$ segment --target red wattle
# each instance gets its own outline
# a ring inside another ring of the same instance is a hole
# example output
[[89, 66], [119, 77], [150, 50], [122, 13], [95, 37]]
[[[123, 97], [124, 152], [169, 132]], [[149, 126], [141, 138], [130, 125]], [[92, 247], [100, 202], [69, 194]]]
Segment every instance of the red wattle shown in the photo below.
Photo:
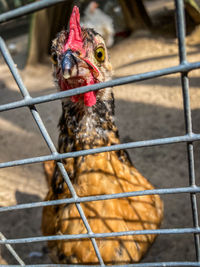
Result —
[[87, 106], [92, 106], [96, 104], [96, 96], [94, 92], [92, 91], [90, 92], [84, 93], [84, 104]]

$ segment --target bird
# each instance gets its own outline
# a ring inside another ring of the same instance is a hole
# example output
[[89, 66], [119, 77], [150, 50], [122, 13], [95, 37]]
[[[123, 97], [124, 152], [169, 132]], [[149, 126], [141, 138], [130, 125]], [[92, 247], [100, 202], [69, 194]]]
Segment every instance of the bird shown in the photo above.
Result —
[[84, 15], [81, 21], [81, 26], [87, 27], [88, 28], [92, 28], [97, 32], [103, 36], [101, 37], [103, 37], [107, 47], [109, 48], [113, 46], [114, 42], [115, 31], [112, 17], [107, 14], [98, 7], [98, 3], [94, 1], [91, 1], [84, 11]]
[[[112, 68], [106, 46], [102, 36], [91, 28], [80, 27], [80, 15], [78, 7], [74, 6], [70, 19], [68, 30], [62, 30], [52, 42], [51, 57], [53, 64], [53, 76], [59, 91], [73, 90], [75, 88], [107, 81], [112, 77]], [[67, 97], [62, 99], [62, 113], [58, 125], [59, 132], [58, 143], [58, 153], [64, 153], [120, 144], [118, 129], [115, 123], [114, 110], [115, 106], [112, 88], [109, 87], [95, 91], [91, 91]], [[126, 150], [110, 151], [62, 159], [61, 161], [68, 175], [78, 197], [83, 197], [149, 190], [155, 188], [133, 165]], [[93, 233], [107, 233], [153, 229], [159, 229], [163, 216], [163, 203], [159, 195], [143, 195], [113, 199], [83, 202], [80, 204], [89, 225]], [[140, 261], [155, 239], [155, 234], [135, 234], [110, 237], [95, 238], [96, 243], [104, 264], [126, 264]], [[59, 235], [69, 235], [88, 234], [75, 203], [44, 206], [42, 214], [42, 231], [44, 236]], [[52, 262], [62, 264], [85, 264], [89, 265], [98, 264], [99, 260], [94, 249], [91, 239], [73, 239], [48, 241], [48, 248]], [[48, 188], [46, 201], [61, 199], [66, 199], [72, 197], [69, 189], [61, 173], [56, 161], [46, 161], [44, 167]]]

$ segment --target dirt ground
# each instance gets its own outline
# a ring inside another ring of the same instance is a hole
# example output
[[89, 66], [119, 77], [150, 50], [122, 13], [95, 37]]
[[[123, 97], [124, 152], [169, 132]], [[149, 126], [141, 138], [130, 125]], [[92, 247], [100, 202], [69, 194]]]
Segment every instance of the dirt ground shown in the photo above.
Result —
[[[183, 135], [185, 130], [180, 74], [176, 74], [114, 88], [116, 103], [116, 121], [120, 131], [121, 142], [135, 141]], [[178, 57], [177, 40], [173, 38], [159, 36], [146, 31], [141, 31], [115, 45], [110, 51], [110, 55], [114, 70], [114, 77], [145, 72], [177, 65], [179, 61]], [[189, 180], [186, 144], [172, 144], [174, 145], [159, 146], [129, 150], [133, 162], [140, 172], [154, 184], [156, 188], [172, 188], [189, 186]], [[47, 147], [27, 107], [0, 113], [0, 123], [1, 127], [0, 136], [0, 162], [50, 154]], [[12, 205], [40, 201], [44, 199], [47, 189], [41, 163], [16, 167], [0, 169], [0, 206]], [[195, 260], [195, 253], [193, 235], [160, 235], [146, 256], [142, 261], [149, 262]], [[8, 238], [16, 238], [40, 236], [41, 208], [29, 209], [0, 213], [0, 231]], [[162, 195], [165, 207], [164, 220], [161, 228], [193, 227], [190, 199], [189, 194]], [[26, 85], [32, 97], [56, 92], [51, 75], [51, 63], [20, 71]], [[57, 138], [58, 134], [57, 125], [61, 110], [60, 100], [54, 102], [36, 105], [41, 117], [55, 144], [57, 144]], [[39, 264], [50, 263], [45, 247], [45, 243], [34, 243], [13, 246], [26, 264]], [[16, 101], [22, 98], [6, 66], [1, 58], [0, 65], [0, 104]], [[200, 70], [195, 70], [189, 73], [190, 81], [190, 95], [193, 124], [193, 131], [198, 134], [200, 130]], [[194, 35], [187, 38], [187, 55], [190, 62], [200, 61], [200, 40]], [[19, 66], [24, 58], [24, 48], [27, 43], [27, 36], [23, 35], [11, 41], [17, 43], [17, 52], [14, 56], [16, 62]], [[196, 178], [198, 186], [200, 183], [200, 147], [198, 141], [194, 145]], [[3, 245], [0, 252], [0, 264], [16, 264], [16, 262]]]

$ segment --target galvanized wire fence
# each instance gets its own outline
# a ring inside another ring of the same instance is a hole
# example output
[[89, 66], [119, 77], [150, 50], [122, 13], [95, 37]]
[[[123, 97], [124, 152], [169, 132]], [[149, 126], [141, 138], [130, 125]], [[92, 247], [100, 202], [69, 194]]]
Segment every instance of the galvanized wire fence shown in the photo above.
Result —
[[[2, 105], [0, 107], [1, 112], [22, 107], [28, 107], [50, 151], [50, 155], [29, 158], [0, 163], [0, 168], [12, 167], [27, 164], [32, 164], [49, 160], [56, 160], [61, 173], [70, 190], [72, 197], [70, 198], [51, 201], [47, 201], [21, 204], [5, 207], [0, 207], [0, 212], [11, 211], [32, 208], [71, 203], [75, 203], [76, 206], [87, 230], [87, 234], [66, 235], [46, 236], [12, 239], [6, 239], [2, 232], [0, 235], [0, 245], [5, 245], [19, 265], [9, 265], [11, 266], [33, 266], [25, 264], [12, 247], [12, 244], [17, 244], [57, 240], [67, 240], [90, 238], [99, 261], [99, 266], [105, 266], [96, 242], [98, 238], [119, 236], [149, 234], [194, 234], [194, 247], [196, 251], [196, 261], [168, 262], [159, 262], [130, 264], [126, 266], [142, 267], [165, 266], [200, 266], [200, 243], [199, 239], [200, 229], [198, 219], [197, 199], [196, 194], [200, 192], [200, 188], [196, 183], [195, 178], [193, 142], [200, 140], [200, 134], [194, 134], [192, 130], [191, 110], [190, 105], [188, 74], [191, 70], [200, 68], [200, 62], [190, 63], [186, 59], [185, 32], [184, 5], [183, 0], [175, 0], [177, 33], [178, 41], [180, 63], [176, 66], [136, 75], [132, 75], [101, 83], [66, 91], [33, 98], [31, 97], [20, 76], [3, 39], [0, 37], [0, 50], [9, 69], [18, 86], [23, 98], [22, 100]], [[185, 135], [151, 140], [132, 142], [87, 150], [65, 153], [62, 154], [58, 153], [44, 125], [35, 105], [41, 103], [52, 101], [59, 99], [86, 92], [97, 90], [108, 87], [120, 85], [154, 78], [175, 73], [180, 73], [182, 88], [186, 131]], [[107, 195], [103, 195], [83, 197], [78, 197], [74, 189], [66, 171], [60, 160], [67, 158], [82, 156], [90, 154], [123, 149], [136, 148], [173, 144], [174, 143], [185, 143], [187, 147], [189, 172], [189, 187], [183, 187], [149, 190], [133, 192], [129, 192]], [[190, 194], [193, 219], [193, 227], [185, 228], [177, 228], [150, 230], [145, 230], [105, 233], [93, 233], [80, 204], [86, 202], [113, 199], [143, 195], [181, 194], [186, 193]], [[64, 2], [64, 0], [43, 0], [0, 15], [0, 23], [37, 11], [60, 2]], [[39, 265], [34, 266], [59, 266], [55, 264], [48, 264]], [[72, 266], [71, 264], [61, 266]]]

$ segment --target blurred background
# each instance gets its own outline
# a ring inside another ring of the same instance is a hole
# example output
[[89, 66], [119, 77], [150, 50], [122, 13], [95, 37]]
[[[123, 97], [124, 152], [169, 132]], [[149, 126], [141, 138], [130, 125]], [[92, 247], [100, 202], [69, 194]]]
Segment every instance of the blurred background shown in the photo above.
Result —
[[[20, 36], [21, 38], [26, 36], [26, 42], [23, 51], [26, 55], [24, 62], [19, 66], [23, 67], [28, 63], [32, 64], [44, 61], [46, 56], [50, 51], [51, 41], [61, 29], [66, 28], [73, 5], [78, 5], [80, 9], [82, 25], [94, 28], [103, 35], [108, 47], [110, 47], [139, 30], [144, 29], [162, 36], [171, 37], [175, 37], [175, 31], [173, 5], [173, 0], [166, 1], [164, 0], [145, 0], [141, 1], [133, 0], [118, 0], [104, 1], [100, 0], [96, 1], [85, 0], [77, 1], [69, 0], [31, 15], [25, 16], [0, 25], [0, 33], [5, 39], [10, 41], [9, 48], [12, 53], [19, 52], [17, 48], [16, 41], [12, 38]], [[200, 22], [200, 0], [185, 0], [186, 29], [187, 35], [191, 33]], [[3, 13], [33, 2], [34, 0], [24, 1], [26, 0], [0, 0], [0, 12]]]
[[[178, 65], [179, 63], [175, 21], [175, 9], [173, 0], [127, 0], [91, 1], [87, 0], [77, 1], [69, 0], [45, 10], [4, 23], [0, 25], [0, 34], [5, 40], [27, 88], [32, 97], [53, 93], [57, 91], [53, 81], [51, 65], [49, 54], [52, 40], [60, 30], [67, 27], [72, 8], [76, 3], [80, 8], [82, 25], [93, 27], [105, 37], [114, 71], [113, 78], [155, 70]], [[126, 85], [115, 87], [114, 91], [116, 102], [116, 120], [122, 142], [126, 142], [176, 136], [185, 134], [185, 128], [180, 73]], [[135, 166], [157, 188], [169, 188], [184, 187], [189, 185], [188, 165], [186, 143], [160, 146], [128, 150]], [[0, 158], [1, 162], [49, 154], [49, 151], [27, 107], [0, 113]], [[43, 200], [47, 190], [42, 164], [33, 164], [3, 169], [0, 169], [0, 206], [6, 206]], [[194, 239], [192, 235], [160, 235], [143, 261], [148, 262], [195, 260]], [[41, 208], [0, 213], [0, 231], [8, 238], [15, 238], [40, 236]], [[189, 194], [162, 195], [165, 207], [164, 219], [162, 228], [193, 227], [190, 198]], [[190, 62], [200, 61], [200, 0], [185, 0], [186, 38], [187, 57]], [[0, 61], [0, 105], [22, 99], [18, 88], [1, 56]], [[57, 126], [61, 110], [60, 100], [36, 106], [52, 139], [57, 146], [58, 133]], [[26, 264], [39, 264], [50, 263], [45, 243], [15, 245], [14, 247]], [[189, 73], [190, 83], [190, 97], [194, 133], [200, 133], [200, 70], [194, 70]], [[0, 0], [0, 13], [6, 12], [35, 1], [15, 0]], [[197, 184], [200, 185], [200, 148], [199, 143], [195, 141], [195, 167]], [[0, 264], [16, 264], [5, 247], [0, 246]]]

